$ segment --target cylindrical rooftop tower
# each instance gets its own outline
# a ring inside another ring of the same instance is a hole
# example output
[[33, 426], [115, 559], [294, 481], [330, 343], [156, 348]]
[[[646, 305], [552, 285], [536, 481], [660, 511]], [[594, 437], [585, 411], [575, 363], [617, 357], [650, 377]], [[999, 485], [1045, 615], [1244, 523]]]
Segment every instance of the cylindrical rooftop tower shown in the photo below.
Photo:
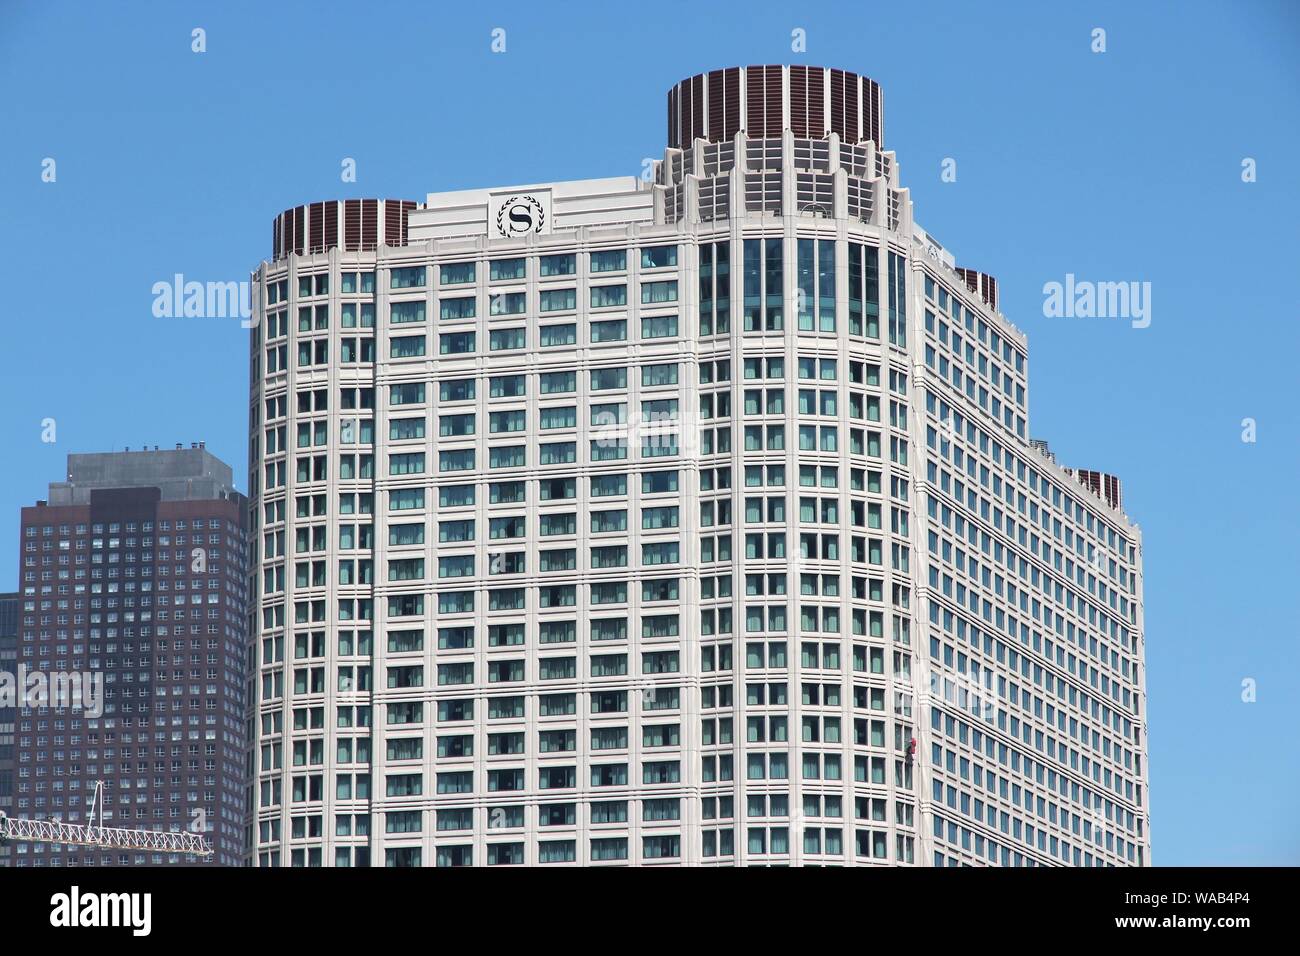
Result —
[[821, 138], [834, 131], [847, 144], [870, 140], [883, 149], [883, 96], [879, 84], [867, 77], [839, 69], [796, 65], [760, 65], [720, 69], [686, 78], [671, 88], [668, 95], [668, 147], [687, 148], [695, 137], [715, 142], [731, 139], [738, 131], [753, 137], [780, 137], [784, 129], [790, 129], [798, 137]]

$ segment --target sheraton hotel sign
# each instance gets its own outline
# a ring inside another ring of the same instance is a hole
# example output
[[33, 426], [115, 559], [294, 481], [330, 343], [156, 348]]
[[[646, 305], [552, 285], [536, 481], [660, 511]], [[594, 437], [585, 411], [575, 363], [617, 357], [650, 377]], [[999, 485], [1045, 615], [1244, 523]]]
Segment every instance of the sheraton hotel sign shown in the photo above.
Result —
[[518, 238], [531, 234], [550, 234], [552, 230], [551, 196], [549, 191], [536, 191], [527, 193], [495, 194], [491, 197], [490, 211], [492, 226], [496, 235], [506, 238]]

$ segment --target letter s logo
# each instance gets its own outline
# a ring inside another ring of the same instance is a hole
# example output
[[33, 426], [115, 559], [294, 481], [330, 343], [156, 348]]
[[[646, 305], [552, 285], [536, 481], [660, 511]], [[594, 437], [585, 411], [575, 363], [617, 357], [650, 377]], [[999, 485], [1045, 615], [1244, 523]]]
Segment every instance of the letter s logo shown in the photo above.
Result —
[[499, 208], [496, 218], [496, 228], [500, 236], [508, 238], [522, 236], [530, 233], [541, 232], [545, 218], [545, 211], [540, 201], [532, 196], [522, 195], [509, 197]]
[[510, 208], [508, 217], [510, 221], [512, 231], [518, 226], [518, 231], [528, 231], [532, 229], [533, 225], [532, 217], [527, 206], [516, 204]]

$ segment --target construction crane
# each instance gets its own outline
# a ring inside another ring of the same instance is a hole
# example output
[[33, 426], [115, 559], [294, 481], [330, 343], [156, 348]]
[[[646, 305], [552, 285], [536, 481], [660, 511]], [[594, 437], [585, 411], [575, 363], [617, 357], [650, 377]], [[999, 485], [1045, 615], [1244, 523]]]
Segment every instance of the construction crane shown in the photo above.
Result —
[[70, 824], [59, 821], [15, 819], [0, 812], [0, 841], [16, 840], [95, 848], [194, 854], [203, 857], [211, 857], [214, 851], [208, 840], [199, 834], [186, 831], [173, 832], [107, 827], [103, 826], [104, 786], [102, 781], [97, 781], [87, 824]]

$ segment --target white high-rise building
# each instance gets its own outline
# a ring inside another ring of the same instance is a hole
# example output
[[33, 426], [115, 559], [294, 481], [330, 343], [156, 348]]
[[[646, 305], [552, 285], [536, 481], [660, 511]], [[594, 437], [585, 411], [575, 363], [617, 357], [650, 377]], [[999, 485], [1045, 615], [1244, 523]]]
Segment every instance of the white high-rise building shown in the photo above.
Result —
[[255, 553], [248, 859], [254, 865], [718, 864], [1149, 864], [1140, 532], [1123, 512], [1113, 476], [1062, 468], [1028, 429], [1027, 339], [998, 312], [995, 280], [966, 269], [915, 223], [894, 154], [883, 149], [882, 92], [865, 76], [811, 67], [756, 66], [700, 74], [669, 92], [668, 149], [650, 175], [430, 194], [425, 201], [346, 200], [293, 208], [275, 220], [273, 257], [255, 273], [250, 410], [250, 487]]

